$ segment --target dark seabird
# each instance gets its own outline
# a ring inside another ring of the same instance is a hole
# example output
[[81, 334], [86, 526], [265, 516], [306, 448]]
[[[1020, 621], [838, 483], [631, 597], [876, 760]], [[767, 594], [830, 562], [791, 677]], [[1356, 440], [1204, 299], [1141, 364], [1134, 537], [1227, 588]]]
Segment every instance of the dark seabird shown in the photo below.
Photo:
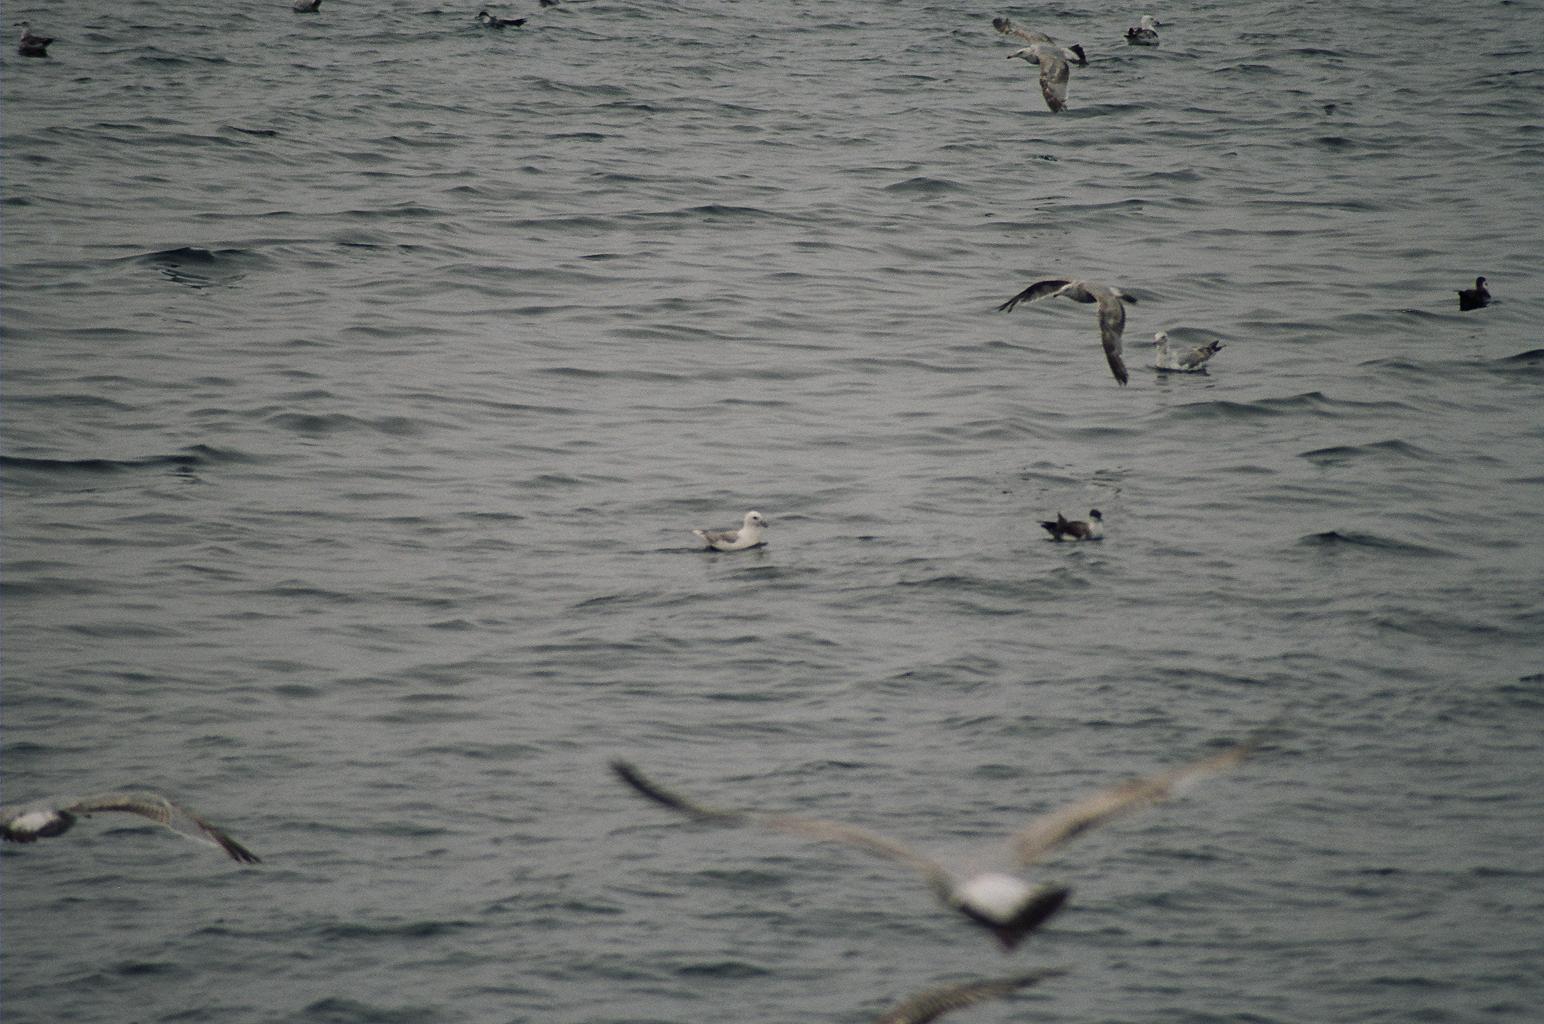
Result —
[[47, 47], [55, 40], [51, 37], [44, 37], [33, 34], [27, 22], [18, 23], [24, 29], [18, 47], [18, 54], [22, 56], [47, 58]]
[[261, 859], [218, 828], [196, 814], [155, 793], [145, 792], [116, 792], [84, 798], [58, 798], [12, 808], [0, 808], [0, 839], [10, 842], [29, 843], [63, 834], [73, 827], [78, 817], [100, 812], [121, 812], [135, 814], [149, 819], [188, 838], [220, 847], [232, 858], [243, 863], [258, 863]]
[[545, 8], [556, 6], [559, 4], [559, 0], [540, 0], [540, 7]]
[[1224, 346], [1220, 340], [1215, 340], [1209, 344], [1184, 351], [1172, 351], [1168, 345], [1168, 334], [1160, 330], [1154, 335], [1155, 357], [1155, 368], [1164, 371], [1189, 372], [1206, 372], [1205, 364]]
[[319, 7], [322, 0], [294, 0], [292, 7], [292, 11], [296, 13], [319, 13]]
[[739, 529], [715, 530], [693, 529], [692, 533], [702, 540], [711, 549], [721, 551], [737, 551], [764, 545], [763, 533], [768, 524], [760, 512], [753, 510], [744, 515], [742, 525]]
[[486, 10], [481, 10], [477, 16], [477, 21], [486, 28], [501, 29], [507, 27], [518, 27], [524, 24], [527, 19], [523, 18], [504, 18], [493, 16]]
[[[993, 934], [1006, 952], [1059, 910], [1072, 891], [1066, 886], [1053, 885], [1032, 886], [1018, 875], [992, 870], [959, 876], [939, 862], [883, 835], [832, 821], [701, 806], [656, 785], [627, 761], [612, 760], [612, 771], [643, 796], [698, 821], [734, 826], [749, 825], [814, 839], [851, 845], [918, 870], [942, 903]], [[1238, 763], [1254, 748], [1252, 741], [1177, 769], [1125, 782], [1037, 819], [1012, 838], [1012, 859], [1020, 869], [1035, 863], [1065, 842], [1123, 814], [1164, 800], [1186, 783]]]
[[1162, 23], [1150, 15], [1142, 15], [1138, 25], [1128, 28], [1126, 35], [1127, 42], [1131, 45], [1159, 46], [1159, 38], [1157, 29]]
[[1066, 969], [1046, 968], [1014, 976], [934, 987], [909, 997], [876, 1019], [872, 1024], [927, 1024], [951, 1011], [989, 1000], [1001, 998], [1046, 979], [1066, 974]]
[[1460, 311], [1466, 311], [1482, 308], [1488, 305], [1490, 300], [1490, 293], [1486, 287], [1486, 278], [1481, 276], [1476, 278], [1475, 288], [1458, 290]]
[[1060, 512], [1056, 521], [1043, 521], [1039, 524], [1051, 534], [1051, 539], [1058, 541], [1102, 540], [1102, 514], [1098, 509], [1091, 509], [1089, 521], [1069, 521]]
[[1120, 385], [1125, 386], [1130, 379], [1121, 354], [1121, 340], [1125, 322], [1124, 303], [1136, 303], [1136, 299], [1123, 293], [1118, 289], [1093, 282], [1056, 279], [1036, 282], [999, 306], [997, 311], [1011, 311], [1020, 301], [1035, 301], [1046, 297], [1065, 296], [1081, 303], [1097, 303], [1101, 339], [1110, 369]]

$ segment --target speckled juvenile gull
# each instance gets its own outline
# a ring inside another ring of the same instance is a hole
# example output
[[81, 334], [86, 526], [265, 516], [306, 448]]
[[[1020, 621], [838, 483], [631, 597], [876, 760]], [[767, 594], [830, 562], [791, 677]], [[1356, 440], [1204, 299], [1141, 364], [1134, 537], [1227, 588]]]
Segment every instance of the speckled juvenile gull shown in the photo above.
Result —
[[[919, 871], [940, 902], [991, 933], [1006, 951], [1012, 949], [1060, 908], [1072, 890], [1060, 885], [1033, 886], [1017, 875], [991, 869], [959, 876], [939, 862], [899, 842], [873, 832], [832, 821], [705, 807], [659, 787], [628, 762], [614, 759], [610, 767], [626, 783], [646, 798], [698, 821], [734, 826], [750, 825], [813, 839], [851, 845]], [[1253, 740], [1174, 770], [1132, 780], [1103, 791], [1035, 820], [1011, 839], [1012, 859], [1019, 869], [1034, 864], [1062, 844], [1112, 819], [1168, 798], [1188, 783], [1238, 763], [1254, 748]]]
[[1138, 25], [1128, 28], [1126, 35], [1127, 43], [1133, 45], [1159, 46], [1159, 38], [1157, 29], [1162, 23], [1150, 15], [1142, 15]]
[[1069, 521], [1059, 512], [1056, 521], [1043, 521], [1039, 524], [1050, 533], [1052, 539], [1058, 541], [1081, 541], [1102, 539], [1102, 513], [1097, 509], [1090, 509], [1088, 521]]
[[1205, 364], [1224, 346], [1220, 340], [1216, 340], [1206, 345], [1183, 351], [1170, 350], [1167, 332], [1159, 331], [1154, 335], [1155, 359], [1155, 368], [1165, 371], [1186, 372], [1206, 372]]
[[258, 863], [261, 859], [221, 830], [193, 812], [156, 793], [127, 791], [102, 794], [83, 798], [67, 797], [40, 801], [16, 807], [0, 808], [0, 839], [11, 842], [26, 843], [63, 834], [72, 828], [78, 817], [100, 812], [124, 812], [147, 818], [187, 838], [217, 846], [238, 862]]
[[1021, 28], [1006, 17], [995, 17], [992, 22], [993, 26], [999, 33], [1016, 38], [1030, 44], [1044, 44], [1058, 47], [1063, 58], [1070, 64], [1078, 66], [1086, 66], [1088, 62], [1083, 48], [1077, 43], [1063, 49], [1055, 39], [1041, 32]]
[[518, 27], [524, 24], [527, 19], [523, 18], [503, 18], [492, 15], [486, 10], [481, 10], [477, 16], [477, 21], [486, 28], [501, 29], [507, 27]]
[[1481, 308], [1488, 305], [1491, 297], [1486, 284], [1486, 278], [1481, 276], [1476, 278], [1475, 287], [1471, 289], [1463, 289], [1458, 291], [1459, 299], [1459, 307], [1462, 312]]
[[999, 33], [1026, 41], [1031, 44], [1008, 55], [1008, 59], [1020, 58], [1039, 67], [1039, 82], [1042, 94], [1050, 110], [1054, 113], [1065, 108], [1070, 69], [1069, 64], [1086, 65], [1087, 61], [1080, 45], [1064, 49], [1050, 37], [1040, 32], [1020, 28], [1004, 17], [993, 19], [993, 26]]
[[1036, 282], [997, 307], [997, 311], [1011, 311], [1020, 301], [1035, 301], [1047, 297], [1064, 296], [1082, 303], [1097, 303], [1101, 342], [1111, 371], [1118, 383], [1123, 386], [1127, 384], [1129, 376], [1122, 357], [1121, 341], [1126, 317], [1123, 303], [1136, 303], [1136, 299], [1123, 293], [1118, 289], [1094, 282], [1057, 279]]
[[1045, 979], [1067, 974], [1067, 970], [1059, 968], [1045, 968], [1013, 976], [934, 987], [909, 997], [877, 1018], [872, 1024], [928, 1024], [951, 1011], [989, 1000], [1002, 998]]
[[18, 54], [22, 56], [35, 57], [47, 57], [47, 47], [55, 40], [51, 37], [45, 37], [37, 35], [31, 32], [28, 22], [24, 21], [17, 24], [24, 29], [18, 45]]
[[742, 525], [739, 529], [716, 530], [693, 529], [692, 533], [703, 541], [709, 549], [721, 551], [737, 551], [764, 545], [763, 533], [768, 524], [760, 512], [753, 510], [745, 514]]

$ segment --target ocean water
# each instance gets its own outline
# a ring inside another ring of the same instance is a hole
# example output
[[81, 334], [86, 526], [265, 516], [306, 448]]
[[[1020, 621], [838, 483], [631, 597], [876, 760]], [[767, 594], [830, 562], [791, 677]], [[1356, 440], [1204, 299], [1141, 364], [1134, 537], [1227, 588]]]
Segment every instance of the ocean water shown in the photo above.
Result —
[[[131, 0], [5, 7], [0, 248], [1, 782], [5, 803], [136, 785], [170, 794], [220, 823], [265, 859], [251, 869], [134, 819], [99, 815], [62, 838], [0, 850], [0, 1015], [28, 1022], [861, 1022], [933, 983], [1061, 965], [1069, 974], [950, 1018], [989, 1022], [1525, 1022], [1539, 1019], [1544, 765], [1544, 5], [1490, 2], [1421, 11], [1391, 3], [1197, 3], [1166, 11], [1158, 49], [1123, 44], [1138, 9], [1109, 4], [975, 10], [939, 3], [530, 2], [523, 30], [482, 31], [467, 7], [325, 1], [322, 11]], [[1067, 909], [1010, 956], [940, 907], [905, 869], [845, 848], [683, 822], [622, 788], [605, 767], [618, 756], [705, 800], [847, 820], [968, 862], [1038, 813], [1117, 781], [1210, 753], [1276, 719], [1262, 750], [1239, 768], [1067, 846], [1036, 873], [1074, 886]], [[1130, 291], [1126, 389], [1104, 367], [1092, 308], [1059, 299], [993, 311], [1040, 277], [1090, 277]], [[1086, 46], [1063, 113], [1052, 116], [994, 13]], [[768, 547], [731, 556], [697, 552], [690, 528], [732, 526], [752, 507], [771, 521]], [[1225, 341], [1208, 374], [1158, 375], [1144, 343], [1160, 328], [1184, 344]], [[1037, 523], [1102, 509], [1102, 543], [1052, 545]], [[13, 20], [57, 38], [48, 61], [15, 56]], [[1454, 293], [1482, 273], [1497, 301], [1460, 315]]]

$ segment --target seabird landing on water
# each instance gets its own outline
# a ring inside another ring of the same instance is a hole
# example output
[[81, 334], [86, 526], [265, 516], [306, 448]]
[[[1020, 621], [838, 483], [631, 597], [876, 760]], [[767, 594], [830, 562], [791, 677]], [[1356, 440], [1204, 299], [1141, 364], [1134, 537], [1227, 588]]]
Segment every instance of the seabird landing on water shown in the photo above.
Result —
[[1015, 976], [935, 987], [909, 997], [876, 1019], [872, 1024], [926, 1024], [953, 1010], [970, 1006], [987, 1000], [1001, 998], [1045, 979], [1066, 974], [1066, 970], [1058, 968], [1047, 968]]
[[1467, 311], [1482, 308], [1488, 305], [1490, 300], [1490, 293], [1486, 287], [1486, 277], [1476, 277], [1475, 288], [1458, 290], [1460, 311]]
[[1089, 521], [1069, 521], [1060, 512], [1056, 521], [1044, 521], [1039, 524], [1051, 534], [1051, 539], [1057, 541], [1081, 541], [1102, 539], [1102, 514], [1098, 509], [1091, 509]]
[[25, 844], [62, 834], [72, 828], [78, 816], [102, 812], [125, 812], [145, 817], [188, 838], [220, 847], [232, 858], [243, 863], [259, 863], [261, 859], [225, 833], [194, 813], [155, 793], [143, 792], [117, 792], [82, 798], [59, 798], [17, 807], [0, 809], [0, 840]]
[[704, 541], [708, 548], [720, 551], [736, 551], [756, 547], [765, 543], [762, 536], [767, 524], [761, 513], [753, 510], [746, 513], [739, 529], [716, 531], [700, 529], [693, 529], [692, 533]]
[[481, 10], [477, 16], [477, 21], [486, 28], [501, 29], [507, 27], [519, 27], [526, 22], [526, 18], [503, 18], [494, 16], [485, 10]]
[[1081, 303], [1097, 303], [1101, 340], [1109, 366], [1117, 382], [1123, 386], [1127, 384], [1129, 376], [1122, 357], [1121, 340], [1125, 322], [1124, 303], [1136, 303], [1136, 299], [1123, 293], [1118, 289], [1093, 282], [1053, 279], [1034, 283], [998, 307], [997, 311], [1011, 311], [1020, 301], [1035, 301], [1046, 297], [1065, 296]]
[[23, 21], [18, 23], [23, 29], [23, 33], [20, 39], [17, 53], [22, 56], [47, 58], [47, 47], [55, 40], [51, 37], [44, 37], [33, 34], [27, 22]]
[[1155, 368], [1162, 371], [1189, 372], [1206, 373], [1205, 365], [1224, 345], [1219, 339], [1208, 344], [1184, 351], [1171, 351], [1168, 345], [1168, 336], [1166, 332], [1160, 331], [1154, 335], [1155, 357]]
[[1157, 29], [1162, 23], [1150, 15], [1142, 15], [1138, 25], [1128, 28], [1126, 35], [1127, 42], [1131, 45], [1159, 46], [1159, 38]]
[[[619, 778], [648, 799], [699, 821], [733, 826], [750, 825], [818, 840], [842, 843], [908, 866], [921, 873], [941, 902], [992, 933], [1005, 950], [1011, 950], [1062, 906], [1072, 890], [1058, 885], [1033, 886], [1016, 875], [990, 870], [961, 878], [936, 861], [880, 834], [830, 821], [700, 806], [657, 786], [626, 761], [614, 760], [610, 765]], [[1185, 784], [1238, 763], [1255, 747], [1253, 740], [1216, 755], [1167, 772], [1131, 780], [1037, 819], [1011, 839], [1014, 861], [1019, 869], [1033, 864], [1064, 843], [1118, 816], [1168, 798]]]

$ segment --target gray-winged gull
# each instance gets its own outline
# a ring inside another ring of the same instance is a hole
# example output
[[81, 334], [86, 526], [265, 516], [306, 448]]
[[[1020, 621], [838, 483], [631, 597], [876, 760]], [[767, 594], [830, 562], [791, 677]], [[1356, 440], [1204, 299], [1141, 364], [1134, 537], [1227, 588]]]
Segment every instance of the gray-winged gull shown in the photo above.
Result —
[[737, 551], [764, 545], [763, 533], [767, 525], [765, 518], [758, 511], [752, 510], [744, 514], [742, 525], [739, 529], [715, 530], [693, 529], [692, 533], [703, 541], [709, 549], [721, 551]]
[[0, 808], [0, 840], [25, 844], [60, 835], [70, 830], [78, 817], [100, 812], [125, 812], [147, 818], [187, 838], [217, 846], [238, 862], [258, 863], [261, 859], [221, 830], [193, 812], [156, 793], [128, 791], [109, 793], [83, 798], [67, 797], [41, 801], [15, 807]]
[[1136, 303], [1136, 299], [1123, 293], [1118, 289], [1095, 282], [1057, 279], [1036, 282], [997, 307], [997, 311], [1011, 311], [1020, 301], [1035, 301], [1047, 297], [1064, 296], [1082, 303], [1097, 303], [1101, 341], [1111, 372], [1122, 387], [1127, 384], [1129, 376], [1122, 357], [1121, 341], [1125, 323], [1124, 303]]
[[1209, 344], [1182, 351], [1170, 350], [1168, 334], [1163, 331], [1155, 332], [1153, 344], [1155, 348], [1155, 368], [1165, 371], [1186, 372], [1206, 372], [1205, 364], [1223, 347], [1222, 341], [1216, 339]]

